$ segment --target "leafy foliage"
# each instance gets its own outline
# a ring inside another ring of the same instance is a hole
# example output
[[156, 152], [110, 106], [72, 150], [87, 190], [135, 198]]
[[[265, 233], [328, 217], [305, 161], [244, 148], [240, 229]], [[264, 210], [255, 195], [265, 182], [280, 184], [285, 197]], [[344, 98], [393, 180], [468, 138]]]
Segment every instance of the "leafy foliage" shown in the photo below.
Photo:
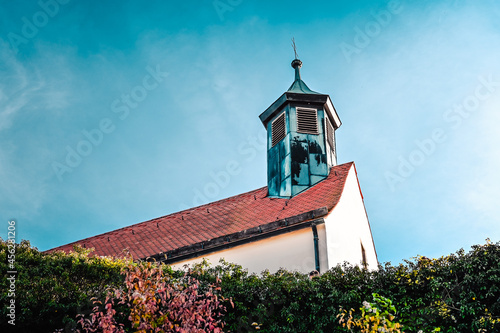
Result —
[[401, 324], [394, 322], [395, 318], [396, 310], [391, 300], [375, 293], [373, 293], [373, 298], [374, 302], [363, 301], [363, 307], [360, 308], [361, 312], [360, 318], [354, 318], [353, 315], [354, 310], [352, 308], [348, 313], [347, 310], [340, 309], [341, 313], [336, 317], [340, 317], [339, 324], [342, 324], [342, 327], [347, 327], [352, 333], [352, 328], [358, 328], [360, 332], [365, 333], [392, 332], [401, 333]]
[[[8, 295], [8, 282], [5, 278], [0, 280], [0, 331], [4, 332], [16, 330], [20, 332], [36, 331], [41, 332], [50, 332], [62, 328], [69, 331], [76, 326], [76, 314], [90, 311], [92, 305], [90, 301], [91, 297], [102, 297], [109, 286], [117, 286], [124, 280], [119, 271], [129, 260], [89, 256], [90, 250], [77, 247], [71, 254], [56, 252], [48, 254], [42, 253], [30, 245], [29, 241], [23, 241], [16, 245], [15, 271], [17, 271], [15, 299], [16, 303], [16, 323], [15, 328], [6, 322]], [[5, 273], [9, 270], [7, 264], [7, 242], [0, 239], [0, 270]]]
[[[130, 264], [124, 271], [125, 276], [125, 289], [115, 288], [109, 291], [105, 301], [104, 310], [99, 301], [95, 299], [95, 306], [89, 320], [82, 315], [79, 322], [85, 332], [121, 333], [128, 332], [138, 332], [142, 333], [157, 332], [176, 332], [185, 333], [210, 332], [217, 333], [222, 332], [223, 324], [221, 320], [224, 308], [215, 292], [221, 291], [217, 285], [209, 285], [204, 292], [200, 292], [200, 283], [194, 277], [186, 275], [179, 279], [174, 278], [164, 272], [163, 265], [150, 262], [141, 262], [135, 265]], [[121, 311], [115, 311], [115, 304], [121, 305]], [[216, 283], [220, 282], [217, 278]]]
[[469, 253], [461, 250], [454, 254], [435, 259], [417, 257], [396, 266], [387, 263], [376, 271], [368, 271], [356, 266], [345, 265], [335, 267], [318, 277], [310, 279], [304, 274], [282, 271], [272, 274], [265, 272], [260, 276], [250, 275], [236, 265], [224, 263], [207, 271], [207, 278], [214, 275], [222, 277], [221, 287], [225, 296], [233, 298], [235, 306], [226, 316], [227, 330], [238, 332], [254, 332], [256, 322], [261, 332], [347, 332], [335, 321], [340, 309], [357, 309], [363, 301], [372, 299], [373, 292], [388, 298], [398, 310], [398, 320], [405, 332], [433, 332], [437, 331], [450, 333], [471, 332], [500, 332], [500, 243], [492, 243], [488, 241], [485, 245], [474, 245]]
[[[260, 275], [250, 274], [238, 265], [222, 262], [216, 266], [208, 266], [205, 262], [186, 272], [174, 271], [166, 266], [159, 271], [153, 264], [133, 263], [129, 260], [91, 257], [88, 250], [78, 249], [72, 254], [56, 253], [48, 254], [40, 253], [26, 242], [17, 245], [16, 268], [19, 273], [16, 287], [17, 323], [25, 326], [16, 327], [22, 332], [34, 331], [51, 332], [56, 328], [63, 328], [69, 332], [75, 325], [76, 313], [88, 314], [84, 318], [95, 322], [109, 318], [109, 322], [100, 321], [102, 333], [104, 325], [113, 325], [126, 331], [157, 329], [168, 321], [180, 330], [189, 313], [197, 313], [201, 329], [206, 329], [205, 323], [225, 321], [224, 332], [239, 332], [349, 332], [348, 328], [339, 324], [337, 316], [343, 312], [338, 309], [359, 309], [364, 300], [371, 302], [370, 306], [377, 308], [379, 317], [394, 322], [391, 316], [395, 314], [403, 332], [445, 332], [449, 333], [474, 332], [500, 332], [500, 243], [488, 243], [474, 246], [470, 252], [460, 250], [454, 254], [434, 259], [419, 256], [396, 266], [387, 263], [374, 272], [355, 266], [346, 265], [335, 267], [320, 276], [311, 279], [307, 275], [283, 270], [274, 273], [264, 272]], [[7, 280], [0, 281], [0, 331], [6, 331]], [[0, 242], [0, 268], [7, 272], [5, 242]], [[207, 304], [195, 297], [196, 293], [218, 304], [205, 311]], [[151, 265], [152, 270], [142, 272], [134, 270], [142, 265]], [[174, 312], [186, 313], [185, 317], [168, 317]], [[119, 273], [125, 266], [131, 279]], [[374, 292], [385, 297], [372, 301]], [[227, 313], [221, 318], [221, 306], [227, 307]], [[356, 312], [351, 320], [362, 319]], [[103, 302], [93, 304], [90, 297]], [[131, 329], [129, 316], [136, 327]], [[110, 286], [114, 294], [106, 294]], [[149, 286], [138, 281], [149, 281]], [[222, 326], [214, 323], [214, 329]]]

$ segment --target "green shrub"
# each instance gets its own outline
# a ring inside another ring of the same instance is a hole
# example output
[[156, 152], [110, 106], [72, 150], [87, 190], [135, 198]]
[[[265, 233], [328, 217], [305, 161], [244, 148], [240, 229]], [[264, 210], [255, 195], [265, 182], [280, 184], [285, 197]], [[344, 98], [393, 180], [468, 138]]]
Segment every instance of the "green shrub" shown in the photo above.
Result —
[[[196, 279], [198, 287], [204, 291], [217, 282], [221, 290], [216, 294], [225, 296], [223, 303], [227, 309], [224, 319], [226, 332], [321, 332], [350, 332], [339, 324], [337, 316], [341, 313], [339, 309], [358, 309], [363, 301], [372, 299], [372, 294], [376, 293], [390, 299], [398, 311], [397, 317], [405, 332], [444, 332], [451, 333], [474, 332], [500, 332], [500, 243], [488, 243], [475, 246], [468, 252], [461, 250], [454, 254], [435, 259], [417, 257], [396, 266], [387, 263], [374, 272], [347, 265], [335, 267], [320, 276], [310, 279], [307, 275], [283, 270], [273, 273], [265, 272], [261, 275], [249, 274], [238, 265], [222, 262], [215, 267], [204, 264], [198, 265], [187, 275]], [[75, 327], [76, 313], [90, 314], [92, 307], [91, 296], [101, 300], [105, 298], [108, 287], [119, 288], [124, 286], [124, 276], [119, 274], [123, 267], [130, 265], [130, 261], [89, 256], [89, 250], [78, 249], [72, 254], [59, 253], [45, 254], [40, 252], [24, 241], [16, 246], [16, 268], [18, 272], [16, 287], [16, 327], [20, 332], [39, 331], [52, 332], [56, 328], [69, 330]], [[11, 328], [6, 322], [7, 280], [3, 278], [0, 282], [0, 332]], [[7, 271], [6, 259], [7, 243], [2, 241], [0, 245], [0, 267], [3, 272]], [[164, 273], [172, 278], [181, 279], [186, 274], [164, 266]], [[113, 304], [112, 308], [129, 315], [122, 309]]]
[[228, 330], [236, 332], [254, 332], [257, 325], [262, 332], [347, 332], [335, 321], [340, 308], [346, 309], [357, 308], [364, 300], [371, 299], [373, 293], [383, 295], [392, 301], [398, 312], [398, 320], [403, 326], [404, 332], [434, 332], [437, 328], [441, 332], [457, 333], [468, 332], [500, 332], [500, 243], [495, 244], [488, 241], [486, 245], [474, 245], [469, 253], [461, 250], [454, 254], [435, 259], [419, 257], [396, 266], [387, 263], [376, 271], [369, 271], [348, 265], [338, 266], [311, 280], [304, 274], [281, 271], [272, 274], [265, 272], [260, 276], [246, 273], [240, 266], [223, 262], [218, 266], [207, 270], [205, 278], [210, 279], [214, 276], [221, 276], [221, 287], [224, 295], [233, 299], [235, 306], [227, 315], [226, 320]]
[[373, 293], [373, 302], [364, 301], [361, 309], [361, 315], [357, 318], [353, 317], [354, 309], [348, 311], [341, 308], [340, 313], [337, 317], [340, 318], [339, 323], [340, 324], [348, 329], [352, 332], [353, 328], [362, 333], [367, 333], [390, 332], [401, 333], [402, 324], [393, 321], [396, 319], [396, 309], [391, 300], [375, 293]]
[[[16, 325], [12, 326], [6, 322], [8, 295], [8, 282], [5, 278], [0, 280], [0, 331], [5, 332], [15, 330], [21, 332], [37, 331], [42, 332], [52, 332], [56, 329], [64, 329], [69, 331], [76, 326], [76, 314], [84, 312], [89, 312], [92, 307], [90, 297], [101, 297], [106, 291], [109, 286], [117, 286], [124, 280], [119, 271], [129, 261], [109, 258], [89, 257], [90, 250], [77, 247], [73, 253], [56, 252], [48, 254], [40, 252], [26, 241], [16, 244], [15, 270], [17, 271], [15, 299], [16, 303]], [[0, 269], [3, 273], [8, 271], [7, 260], [7, 242], [0, 239]]]

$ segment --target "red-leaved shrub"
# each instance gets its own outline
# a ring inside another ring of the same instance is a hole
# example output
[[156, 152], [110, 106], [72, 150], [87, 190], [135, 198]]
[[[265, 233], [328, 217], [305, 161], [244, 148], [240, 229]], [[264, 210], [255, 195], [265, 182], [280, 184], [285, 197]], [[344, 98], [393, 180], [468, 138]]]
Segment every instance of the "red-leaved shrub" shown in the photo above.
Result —
[[216, 293], [220, 290], [218, 278], [213, 284], [200, 289], [200, 283], [196, 278], [186, 275], [180, 278], [175, 278], [165, 273], [163, 265], [150, 262], [141, 262], [136, 264], [130, 264], [124, 271], [125, 277], [125, 285], [123, 289], [114, 288], [110, 290], [103, 305], [99, 300], [94, 300], [95, 306], [88, 319], [81, 315], [79, 322], [84, 332], [122, 333], [130, 331], [143, 333], [158, 332], [179, 332], [183, 333], [210, 332], [217, 333], [222, 332], [223, 325], [222, 318], [225, 309]]

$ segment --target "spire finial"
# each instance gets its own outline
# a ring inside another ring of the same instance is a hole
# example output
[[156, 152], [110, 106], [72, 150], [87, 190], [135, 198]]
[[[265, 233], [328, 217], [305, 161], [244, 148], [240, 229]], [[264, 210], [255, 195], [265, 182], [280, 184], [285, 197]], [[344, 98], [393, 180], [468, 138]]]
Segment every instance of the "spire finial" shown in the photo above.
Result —
[[292, 38], [292, 46], [294, 50], [295, 58], [292, 62], [291, 65], [295, 70], [295, 80], [299, 80], [301, 79], [300, 74], [300, 69], [302, 65], [302, 61], [299, 60], [296, 48], [295, 40], [296, 39]]
[[294, 36], [292, 39], [292, 46], [294, 51], [295, 57], [295, 59], [298, 59], [298, 56], [296, 46]]

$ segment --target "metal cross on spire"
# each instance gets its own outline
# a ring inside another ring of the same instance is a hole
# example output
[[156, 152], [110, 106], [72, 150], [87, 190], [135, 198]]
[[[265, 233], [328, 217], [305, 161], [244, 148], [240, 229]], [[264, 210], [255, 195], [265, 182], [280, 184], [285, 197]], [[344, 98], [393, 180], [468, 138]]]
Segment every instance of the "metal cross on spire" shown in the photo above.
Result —
[[295, 81], [300, 80], [300, 68], [302, 65], [302, 61], [298, 59], [297, 49], [296, 47], [295, 40], [296, 39], [292, 38], [292, 46], [294, 50], [295, 58], [292, 62], [291, 65], [295, 70]]
[[298, 59], [298, 57], [295, 41], [293, 37], [292, 40], [292, 46], [294, 51], [295, 57], [295, 59]]

